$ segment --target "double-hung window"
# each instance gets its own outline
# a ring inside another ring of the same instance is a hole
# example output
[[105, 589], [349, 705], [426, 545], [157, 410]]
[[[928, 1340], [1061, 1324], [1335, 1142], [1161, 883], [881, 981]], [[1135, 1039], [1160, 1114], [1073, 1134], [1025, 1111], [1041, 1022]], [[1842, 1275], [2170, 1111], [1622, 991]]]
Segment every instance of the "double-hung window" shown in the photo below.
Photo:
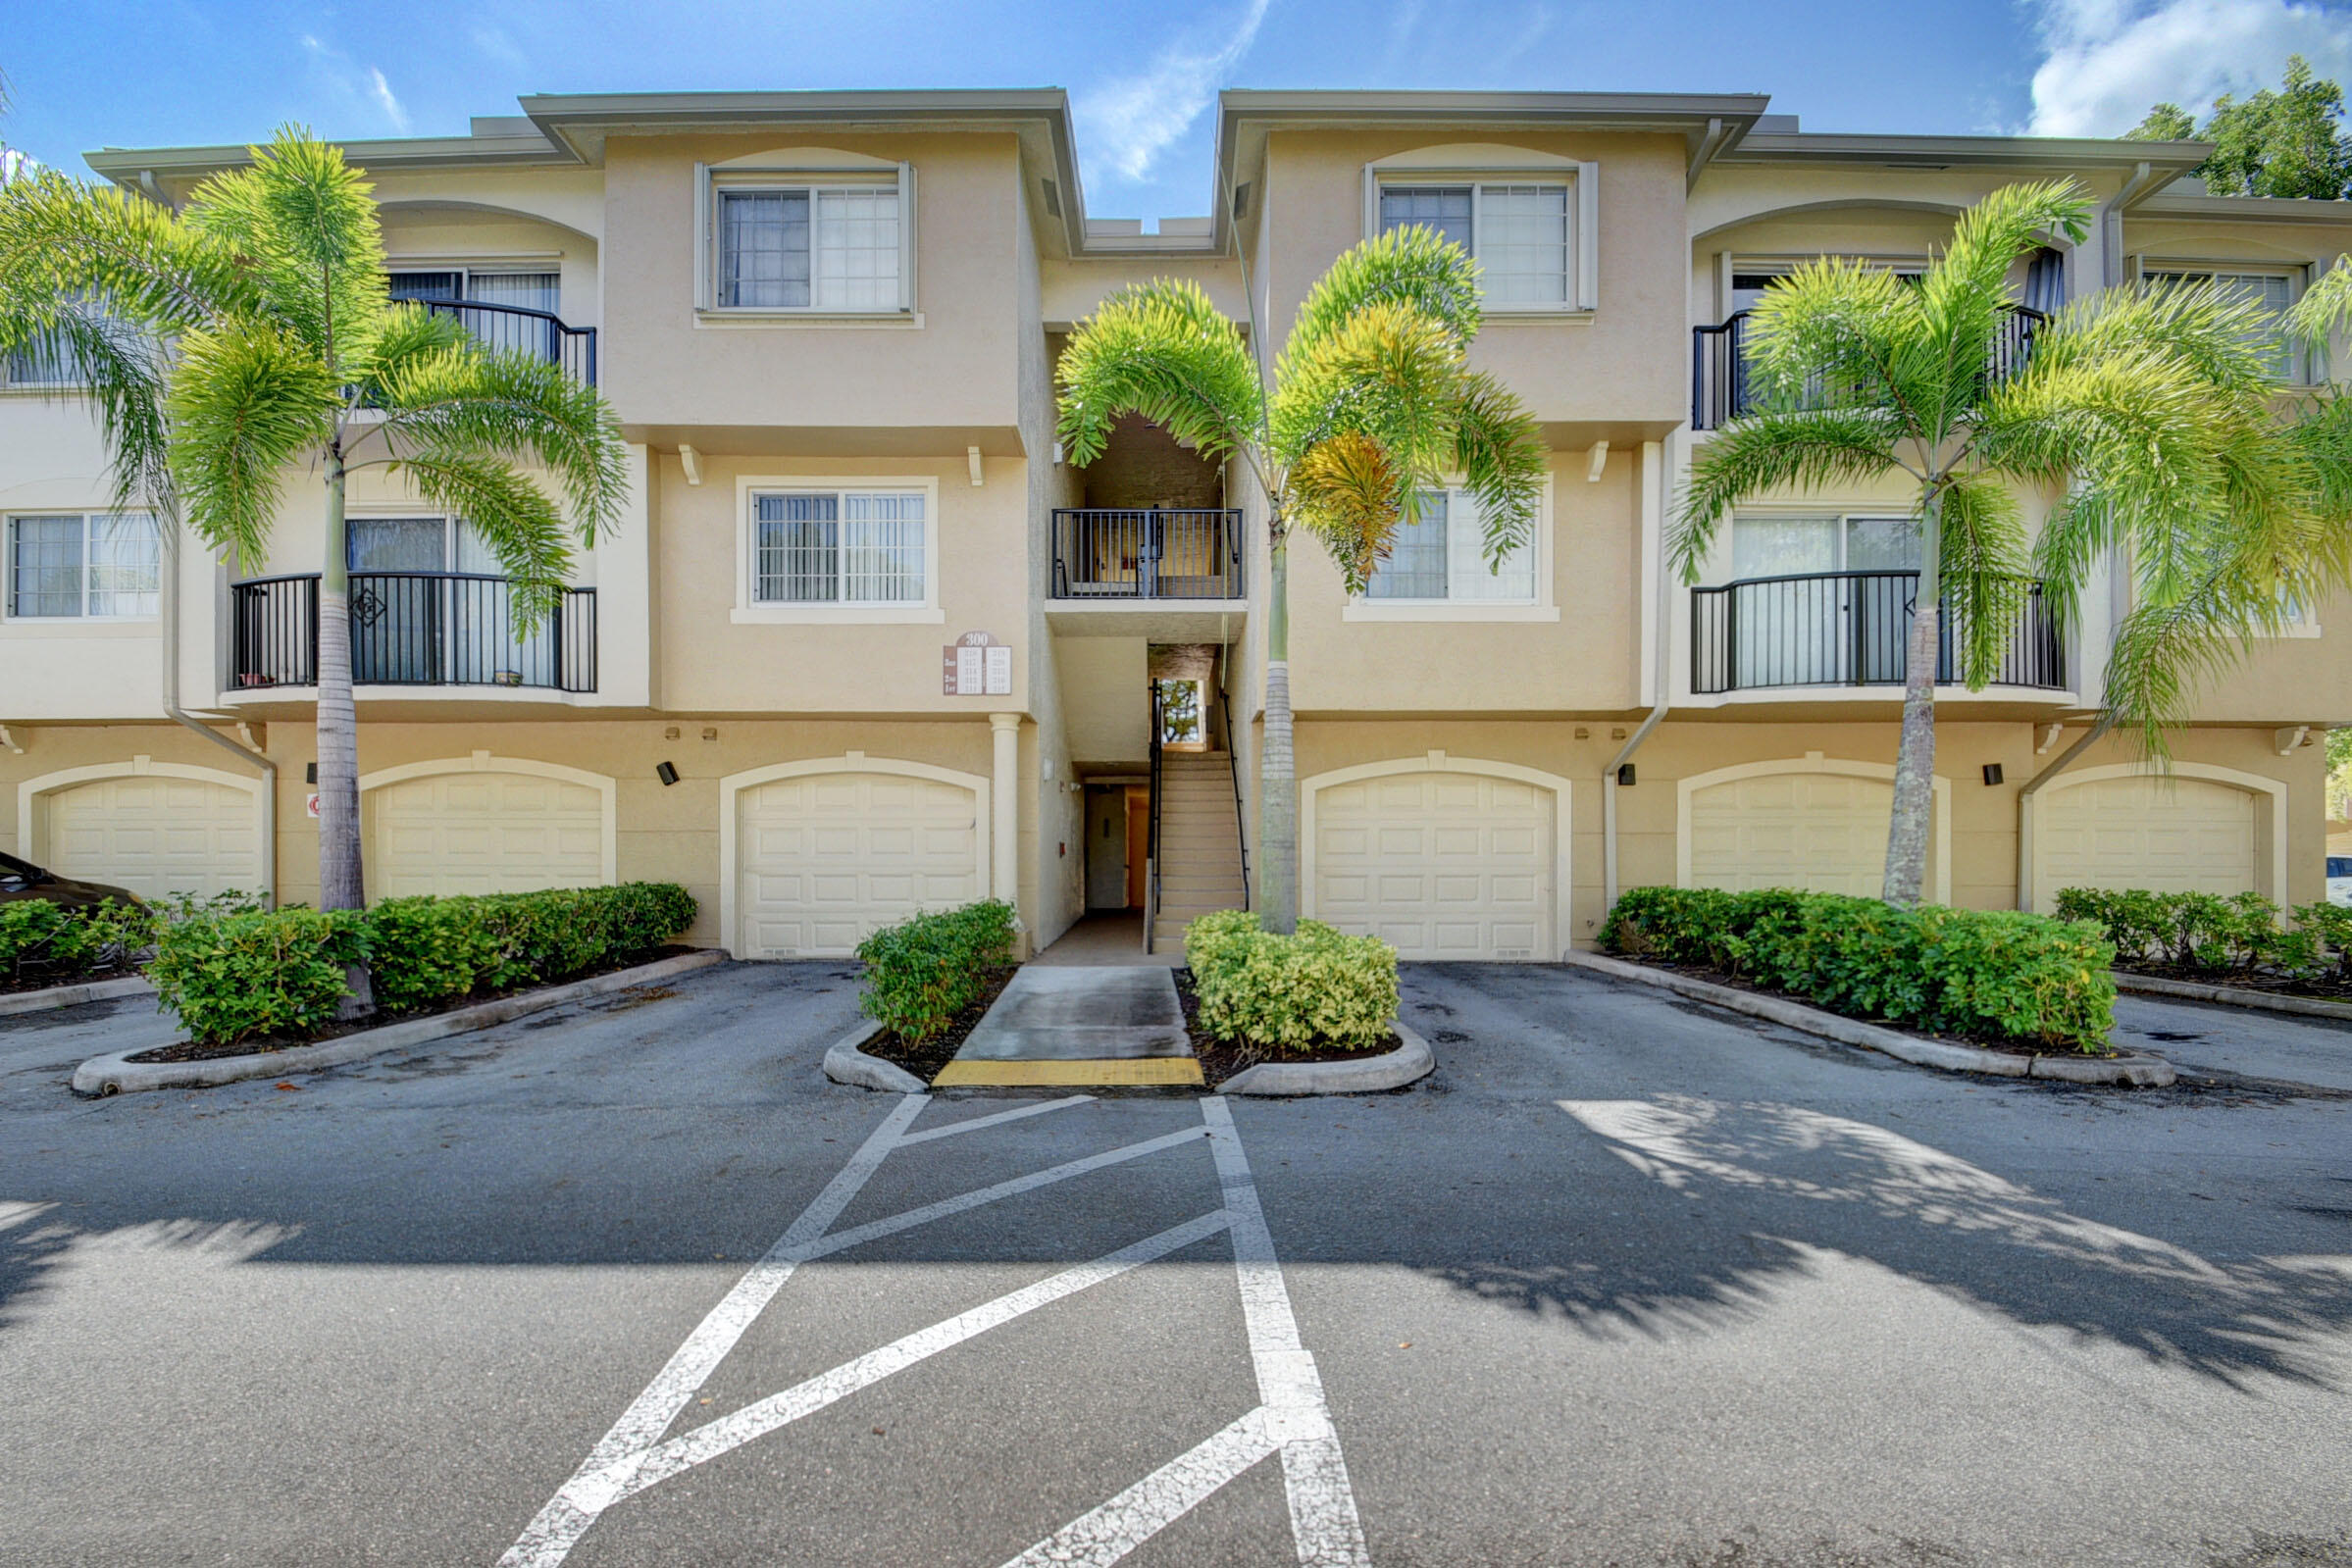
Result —
[[2183, 268], [2169, 266], [2144, 270], [2143, 279], [2150, 288], [2214, 283], [2224, 299], [2252, 302], [2268, 325], [2261, 338], [2273, 377], [2283, 383], [2300, 384], [2308, 379], [2307, 354], [2285, 330], [2284, 316], [2296, 297], [2300, 271], [2223, 268]]
[[94, 513], [18, 514], [7, 519], [7, 613], [11, 619], [140, 619], [157, 615], [159, 604], [159, 555], [156, 526], [150, 513]]
[[789, 177], [719, 176], [708, 187], [707, 271], [703, 285], [704, 305], [719, 312], [890, 314], [911, 309], [910, 219], [907, 173], [895, 177], [795, 180]]
[[1591, 173], [1568, 177], [1530, 177], [1472, 180], [1381, 180], [1375, 185], [1376, 232], [1383, 233], [1408, 227], [1425, 227], [1460, 245], [1480, 266], [1485, 306], [1500, 312], [1551, 312], [1593, 309]]
[[1465, 489], [1454, 488], [1420, 493], [1414, 519], [1400, 523], [1387, 559], [1376, 566], [1365, 591], [1367, 600], [1426, 604], [1463, 603], [1505, 605], [1537, 604], [1536, 550], [1532, 539], [1511, 550], [1497, 568], [1488, 566], [1477, 501]]
[[749, 596], [753, 605], [869, 608], [921, 605], [927, 601], [928, 491], [918, 489], [793, 488], [751, 492]]

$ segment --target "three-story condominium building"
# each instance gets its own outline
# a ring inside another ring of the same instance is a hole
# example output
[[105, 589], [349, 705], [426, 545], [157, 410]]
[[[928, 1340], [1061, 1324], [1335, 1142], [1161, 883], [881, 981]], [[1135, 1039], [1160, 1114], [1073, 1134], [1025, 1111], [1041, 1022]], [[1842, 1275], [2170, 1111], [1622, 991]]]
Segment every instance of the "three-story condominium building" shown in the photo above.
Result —
[[[1916, 546], [1899, 490], [1796, 494], [1740, 510], [1695, 587], [1669, 570], [1663, 542], [1679, 474], [1743, 400], [1742, 314], [1776, 274], [1818, 254], [1917, 270], [1973, 199], [2023, 177], [2073, 177], [2099, 203], [2090, 234], [2020, 264], [2018, 333], [2072, 296], [2144, 278], [2223, 276], [2278, 309], [2352, 244], [2352, 203], [2214, 198], [2188, 179], [2198, 143], [1807, 134], [1758, 96], [1230, 91], [1220, 103], [1208, 217], [1090, 221], [1060, 91], [534, 96], [463, 136], [348, 143], [383, 203], [392, 290], [599, 384], [625, 424], [633, 489], [622, 527], [585, 555], [558, 616], [518, 638], [507, 586], [467, 528], [373, 471], [350, 497], [351, 612], [370, 895], [679, 880], [702, 901], [692, 939], [753, 958], [841, 954], [891, 918], [992, 894], [1016, 899], [1030, 942], [1047, 943], [1088, 909], [1149, 909], [1159, 940], [1253, 885], [1266, 584], [1263, 509], [1240, 464], [1221, 469], [1136, 421], [1084, 470], [1055, 447], [1052, 365], [1068, 331], [1112, 288], [1157, 275], [1194, 278], [1270, 352], [1330, 260], [1387, 227], [1425, 223], [1460, 240], [1483, 265], [1488, 325], [1472, 352], [1525, 399], [1552, 453], [1535, 537], [1490, 570], [1466, 493], [1434, 495], [1358, 598], [1309, 544], [1294, 550], [1290, 608], [1304, 914], [1389, 937], [1407, 958], [1547, 958], [1593, 938], [1613, 890], [1647, 883], [1876, 890], [1883, 852]], [[295, 478], [268, 560], [169, 557], [146, 518], [110, 511], [100, 436], [65, 367], [16, 360], [0, 384], [0, 848], [143, 893], [261, 886], [287, 902], [315, 896], [316, 826], [308, 811], [320, 538], [315, 488]], [[2322, 603], [2199, 698], [2162, 779], [2114, 739], [2037, 781], [2086, 726], [2128, 580], [2105, 567], [2076, 626], [2026, 607], [1996, 684], [1941, 688], [1931, 897], [1975, 907], [2039, 907], [2077, 883], [2322, 896], [2324, 727], [2352, 719], [2352, 603]], [[94, 153], [98, 175], [167, 204], [247, 151], [214, 146]], [[2328, 359], [2280, 347], [2282, 384], [2324, 381]]]

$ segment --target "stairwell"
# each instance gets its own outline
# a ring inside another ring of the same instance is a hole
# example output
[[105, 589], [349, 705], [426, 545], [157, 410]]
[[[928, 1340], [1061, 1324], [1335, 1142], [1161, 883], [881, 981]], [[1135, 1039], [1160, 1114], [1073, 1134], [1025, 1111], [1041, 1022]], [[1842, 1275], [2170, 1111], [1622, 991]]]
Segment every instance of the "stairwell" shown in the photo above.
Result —
[[1229, 752], [1167, 750], [1162, 752], [1157, 865], [1161, 894], [1151, 936], [1155, 949], [1178, 950], [1187, 924], [1201, 914], [1243, 907], [1246, 898], [1231, 759]]

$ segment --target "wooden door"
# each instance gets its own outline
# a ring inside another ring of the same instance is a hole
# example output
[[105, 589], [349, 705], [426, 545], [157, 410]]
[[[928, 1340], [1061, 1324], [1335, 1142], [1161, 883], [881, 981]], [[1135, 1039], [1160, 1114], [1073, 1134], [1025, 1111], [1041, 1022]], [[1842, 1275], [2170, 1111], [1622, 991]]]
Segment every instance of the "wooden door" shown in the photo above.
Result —
[[1150, 851], [1150, 792], [1148, 787], [1130, 785], [1126, 791], [1127, 832], [1126, 838], [1127, 908], [1142, 910], [1147, 900], [1147, 857]]

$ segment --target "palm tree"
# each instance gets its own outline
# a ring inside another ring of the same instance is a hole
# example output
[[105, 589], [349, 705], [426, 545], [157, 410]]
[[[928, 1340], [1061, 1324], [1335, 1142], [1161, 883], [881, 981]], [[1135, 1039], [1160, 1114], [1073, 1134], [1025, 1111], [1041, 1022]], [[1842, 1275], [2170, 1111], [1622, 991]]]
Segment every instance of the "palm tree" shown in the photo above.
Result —
[[[464, 518], [513, 580], [518, 636], [554, 612], [571, 567], [574, 541], [588, 546], [617, 521], [626, 493], [625, 453], [614, 416], [597, 392], [532, 355], [486, 350], [457, 321], [387, 299], [381, 227], [369, 184], [335, 148], [287, 126], [244, 168], [207, 179], [179, 215], [138, 197], [47, 174], [0, 191], [0, 348], [69, 358], [108, 441], [117, 504], [147, 504], [165, 529], [185, 525], [212, 550], [263, 559], [286, 482], [306, 469], [322, 484], [324, 523], [316, 673], [321, 907], [359, 908], [364, 888], [350, 649], [345, 501], [349, 475], [373, 467], [399, 474], [425, 502]], [[564, 498], [561, 506], [521, 465], [538, 468]]]
[[[1972, 690], [1989, 683], [2036, 579], [2053, 617], [2070, 625], [2094, 563], [2120, 550], [2134, 573], [2135, 607], [2119, 629], [2105, 677], [2102, 725], [2124, 724], [2159, 757], [2192, 677], [2280, 613], [2279, 583], [2307, 576], [2326, 480], [2325, 439], [2296, 435], [2273, 415], [2269, 352], [2276, 337], [2253, 304], [2208, 287], [2106, 291], [2040, 323], [2021, 352], [2005, 282], [2015, 261], [2052, 235], [2083, 238], [2090, 202], [2070, 180], [2006, 186], [1962, 215], [1949, 247], [1916, 283], [1857, 262], [1826, 258], [1799, 269], [1766, 292], [1751, 319], [1747, 367], [1755, 410], [1727, 422], [1694, 462], [1668, 544], [1686, 580], [1694, 582], [1723, 521], [1744, 500], [1908, 477], [1921, 561], [1908, 633], [1903, 712], [1883, 888], [1888, 902], [1915, 905], [1923, 893], [1932, 805], [1934, 696], [1943, 602], [1950, 602], [1959, 675]], [[2057, 496], [2036, 540], [2028, 540], [2017, 489], [2026, 485]]]
[[1331, 553], [1351, 593], [1361, 593], [1402, 525], [1416, 520], [1422, 495], [1458, 471], [1478, 504], [1490, 566], [1526, 541], [1532, 530], [1545, 457], [1530, 416], [1498, 380], [1468, 367], [1466, 351], [1480, 324], [1478, 270], [1457, 245], [1418, 227], [1394, 230], [1344, 253], [1309, 292], [1269, 378], [1236, 324], [1219, 313], [1197, 283], [1160, 278], [1111, 294], [1072, 334], [1059, 361], [1060, 436], [1072, 462], [1083, 466], [1100, 455], [1116, 419], [1138, 413], [1209, 459], [1242, 458], [1266, 502], [1270, 567], [1263, 738], [1259, 761], [1259, 902], [1267, 928], [1288, 933], [1297, 917], [1298, 813], [1288, 673], [1287, 552], [1291, 528], [1302, 525]]

